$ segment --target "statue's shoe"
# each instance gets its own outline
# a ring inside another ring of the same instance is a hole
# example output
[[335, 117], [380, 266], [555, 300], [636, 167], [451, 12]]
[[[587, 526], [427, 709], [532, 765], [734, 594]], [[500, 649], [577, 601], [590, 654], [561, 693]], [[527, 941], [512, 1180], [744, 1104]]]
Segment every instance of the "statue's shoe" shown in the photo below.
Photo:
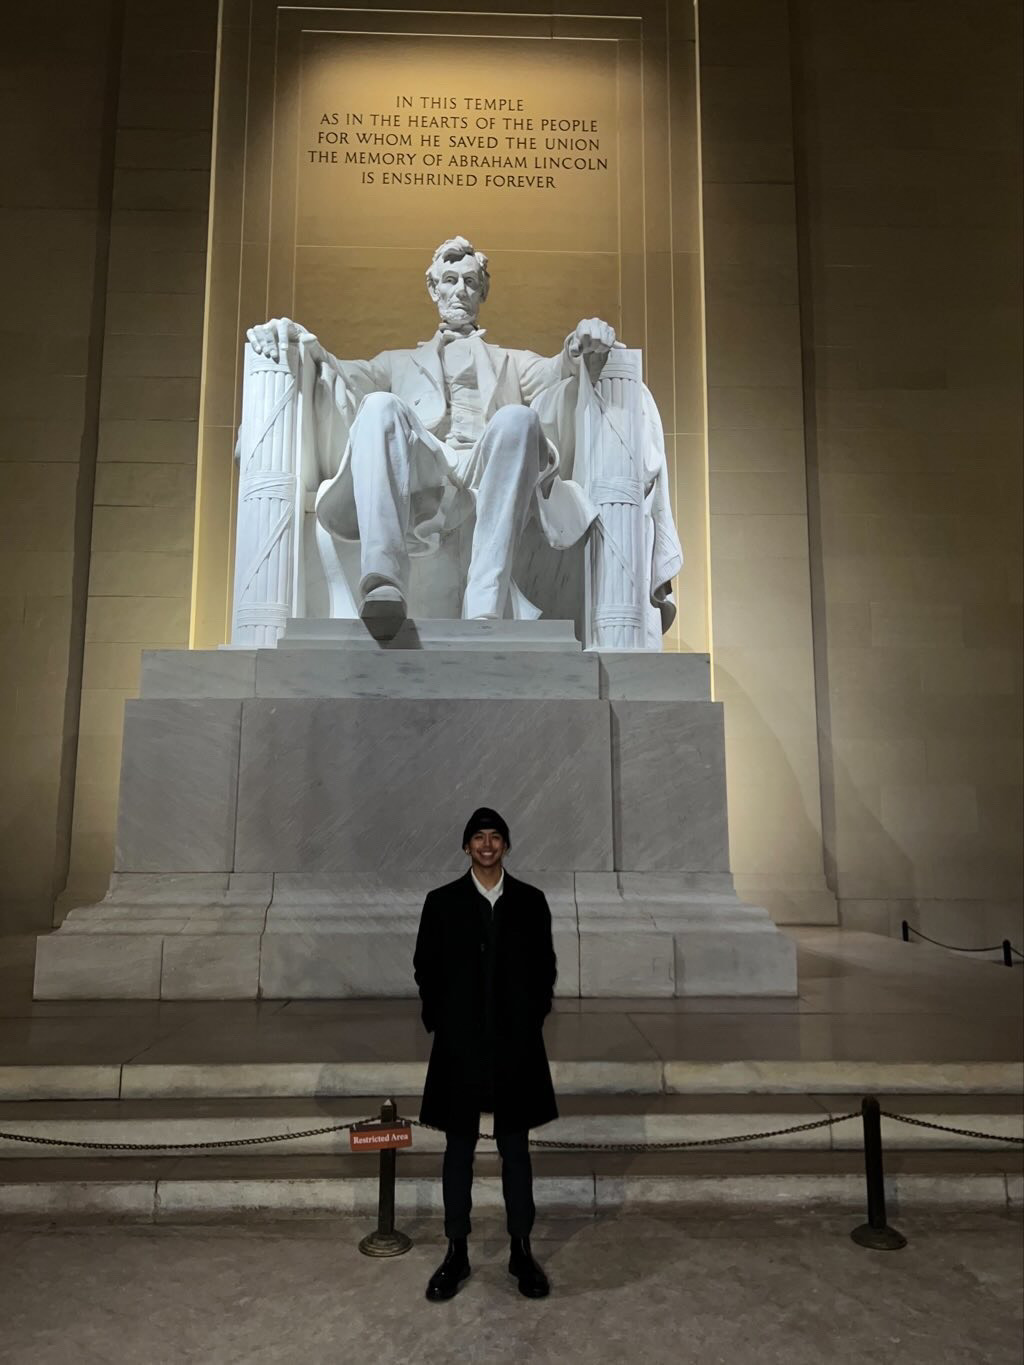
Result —
[[406, 619], [407, 610], [405, 598], [398, 588], [389, 584], [383, 584], [372, 589], [365, 595], [360, 611], [361, 618], [373, 634], [379, 634], [383, 636], [394, 635]]
[[528, 1238], [513, 1238], [508, 1269], [510, 1274], [516, 1276], [520, 1293], [529, 1298], [544, 1298], [550, 1293], [550, 1285], [544, 1271], [533, 1258]]
[[442, 1263], [430, 1278], [426, 1292], [426, 1298], [431, 1301], [443, 1301], [451, 1299], [457, 1292], [461, 1283], [470, 1276], [471, 1270], [466, 1251], [449, 1241], [449, 1249]]

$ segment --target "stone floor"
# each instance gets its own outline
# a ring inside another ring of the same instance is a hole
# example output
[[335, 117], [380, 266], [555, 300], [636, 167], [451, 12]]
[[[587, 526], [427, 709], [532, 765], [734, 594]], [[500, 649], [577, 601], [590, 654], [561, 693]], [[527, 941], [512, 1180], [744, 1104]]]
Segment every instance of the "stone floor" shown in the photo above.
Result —
[[[437, 1218], [399, 1220], [416, 1242], [410, 1254], [388, 1262], [363, 1258], [355, 1246], [372, 1217], [242, 1223], [172, 1221], [159, 1225], [13, 1221], [0, 1228], [0, 1362], [7, 1364], [234, 1362], [332, 1362], [355, 1353], [381, 1364], [623, 1362], [817, 1365], [880, 1358], [908, 1365], [1007, 1365], [1021, 1361], [1021, 1223], [1008, 1212], [946, 1214], [899, 1208], [893, 1219], [911, 1238], [902, 1253], [871, 1253], [854, 1246], [847, 1233], [860, 1216], [781, 1208], [772, 1201], [772, 1215], [654, 1217], [648, 1212], [546, 1216], [535, 1231], [534, 1247], [552, 1277], [554, 1295], [540, 1304], [521, 1299], [504, 1267], [505, 1243], [495, 1213], [481, 1211], [472, 1245], [474, 1276], [452, 1304], [428, 1305], [421, 1296], [442, 1247]], [[764, 1058], [764, 1066], [866, 1060], [937, 1064], [1017, 1063], [1022, 1054], [1022, 971], [864, 934], [805, 929], [799, 933], [801, 994], [795, 1000], [559, 1000], [544, 1032], [553, 1060], [724, 1063]], [[415, 1001], [229, 1002], [32, 1002], [32, 940], [0, 940], [0, 1069], [115, 1064], [123, 1081], [134, 1066], [217, 1063], [385, 1062], [424, 1060], [428, 1049]]]
[[725, 1365], [837, 1365], [875, 1359], [910, 1365], [1017, 1365], [1021, 1358], [1021, 1226], [1009, 1217], [985, 1214], [915, 1220], [909, 1247], [898, 1253], [867, 1252], [849, 1241], [849, 1219], [806, 1216], [688, 1222], [643, 1216], [549, 1221], [535, 1230], [534, 1249], [553, 1280], [553, 1296], [539, 1303], [523, 1299], [505, 1269], [505, 1243], [497, 1222], [478, 1229], [470, 1248], [475, 1271], [454, 1302], [433, 1306], [422, 1298], [426, 1280], [439, 1258], [440, 1230], [436, 1222], [409, 1223], [415, 1247], [395, 1260], [371, 1261], [355, 1249], [364, 1227], [357, 1221], [238, 1226], [20, 1228], [0, 1231], [0, 1358], [11, 1365], [241, 1363], [371, 1360], [377, 1364], [556, 1365], [578, 1362]]
[[[1013, 1062], [1024, 1056], [1021, 1025], [1024, 970], [874, 935], [827, 929], [792, 930], [799, 944], [799, 995], [793, 999], [558, 999], [544, 1032], [550, 1058], [561, 1061], [739, 1061]], [[378, 1061], [426, 1061], [431, 1041], [421, 1027], [416, 1000], [209, 1002], [100, 1001], [32, 1002], [31, 987], [34, 940], [26, 938], [0, 938], [0, 1066], [74, 1064]]]

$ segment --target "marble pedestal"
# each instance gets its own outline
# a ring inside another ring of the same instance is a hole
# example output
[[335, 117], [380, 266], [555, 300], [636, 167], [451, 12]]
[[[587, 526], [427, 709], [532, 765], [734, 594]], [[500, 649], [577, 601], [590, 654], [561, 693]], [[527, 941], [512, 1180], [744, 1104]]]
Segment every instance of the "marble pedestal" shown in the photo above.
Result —
[[465, 870], [458, 842], [465, 816], [478, 804], [496, 805], [509, 820], [513, 841], [508, 870], [543, 887], [551, 905], [559, 964], [558, 994], [574, 996], [791, 995], [796, 991], [795, 947], [762, 909], [739, 902], [730, 876], [721, 706], [710, 701], [708, 656], [584, 653], [565, 622], [410, 622], [403, 638], [381, 648], [354, 622], [295, 622], [276, 650], [150, 651], [144, 657], [140, 698], [126, 706], [115, 872], [104, 901], [75, 911], [37, 946], [36, 998], [139, 998], [374, 997], [415, 995], [410, 962], [424, 892]]

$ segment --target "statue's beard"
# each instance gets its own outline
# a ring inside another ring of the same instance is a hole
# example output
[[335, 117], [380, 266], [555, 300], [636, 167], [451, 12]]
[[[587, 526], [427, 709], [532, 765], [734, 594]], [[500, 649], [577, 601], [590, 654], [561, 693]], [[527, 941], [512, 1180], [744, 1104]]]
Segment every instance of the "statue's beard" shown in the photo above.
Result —
[[475, 328], [477, 324], [478, 310], [471, 309], [457, 304], [439, 306], [439, 315], [441, 324], [455, 330], [459, 330]]

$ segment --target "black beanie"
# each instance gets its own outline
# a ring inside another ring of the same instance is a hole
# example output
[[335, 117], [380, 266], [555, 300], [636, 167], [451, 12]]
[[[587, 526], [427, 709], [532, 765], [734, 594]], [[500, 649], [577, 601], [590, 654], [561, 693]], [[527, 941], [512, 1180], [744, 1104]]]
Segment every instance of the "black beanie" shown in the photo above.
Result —
[[474, 834], [484, 829], [493, 829], [502, 836], [507, 847], [511, 847], [508, 824], [494, 809], [484, 807], [476, 809], [465, 826], [462, 843], [464, 849]]

